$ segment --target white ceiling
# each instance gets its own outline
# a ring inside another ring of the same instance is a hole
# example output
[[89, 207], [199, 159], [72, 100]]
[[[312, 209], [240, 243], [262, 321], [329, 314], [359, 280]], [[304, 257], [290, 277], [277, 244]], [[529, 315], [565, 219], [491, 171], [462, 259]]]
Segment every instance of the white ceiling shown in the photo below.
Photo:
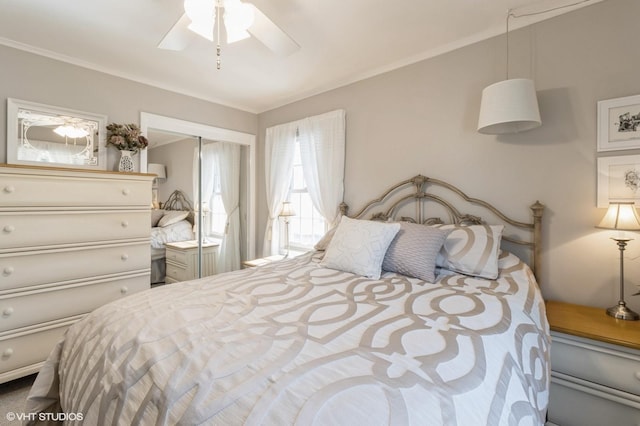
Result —
[[513, 29], [603, 0], [258, 0], [251, 1], [302, 47], [287, 57], [277, 56], [254, 38], [222, 46], [222, 69], [217, 71], [215, 63], [215, 45], [199, 37], [185, 50], [180, 52], [161, 50], [155, 47], [183, 12], [183, 1], [176, 0], [1, 0], [0, 5], [0, 43], [101, 71], [251, 112], [258, 113], [334, 88], [455, 49], [504, 32], [508, 7], [519, 13], [535, 12], [577, 3], [573, 6], [530, 17], [512, 19], [509, 27]]

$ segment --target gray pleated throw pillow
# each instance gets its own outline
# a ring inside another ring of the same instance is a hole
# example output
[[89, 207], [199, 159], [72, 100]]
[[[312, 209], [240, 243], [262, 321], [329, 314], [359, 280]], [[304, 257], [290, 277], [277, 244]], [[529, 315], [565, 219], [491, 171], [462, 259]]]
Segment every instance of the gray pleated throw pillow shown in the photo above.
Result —
[[406, 222], [402, 222], [400, 229], [391, 243], [386, 253], [382, 266], [383, 270], [421, 279], [431, 283], [435, 281], [435, 270], [437, 257], [450, 231], [428, 226]]

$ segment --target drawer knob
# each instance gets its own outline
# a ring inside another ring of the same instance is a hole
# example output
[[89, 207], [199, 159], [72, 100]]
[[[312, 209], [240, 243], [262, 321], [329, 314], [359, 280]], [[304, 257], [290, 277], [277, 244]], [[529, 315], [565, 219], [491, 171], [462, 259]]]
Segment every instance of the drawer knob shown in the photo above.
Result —
[[636, 379], [640, 380], [640, 371], [636, 371], [635, 374]]
[[4, 358], [8, 358], [12, 356], [14, 352], [15, 351], [11, 348], [8, 348], [3, 351], [2, 356]]
[[127, 188], [126, 188], [122, 190], [122, 194], [126, 196], [130, 194], [130, 190]]
[[15, 227], [12, 225], [6, 225], [3, 229], [5, 233], [10, 233], [14, 231], [15, 231]]
[[127, 261], [129, 257], [128, 254], [125, 253], [121, 255], [121, 260], [123, 261]]
[[15, 187], [13, 186], [5, 186], [4, 188], [4, 192], [8, 194], [10, 194], [14, 192], [15, 191]]
[[3, 310], [3, 317], [8, 317], [12, 315], [14, 311], [15, 310], [11, 307], [8, 307]]
[[127, 228], [129, 225], [128, 221], [123, 221], [122, 220], [121, 225], [123, 228]]
[[14, 268], [10, 266], [3, 268], [3, 275], [5, 276], [9, 276], [14, 272]]
[[121, 294], [127, 294], [128, 292], [128, 287], [126, 286], [122, 286], [121, 289]]

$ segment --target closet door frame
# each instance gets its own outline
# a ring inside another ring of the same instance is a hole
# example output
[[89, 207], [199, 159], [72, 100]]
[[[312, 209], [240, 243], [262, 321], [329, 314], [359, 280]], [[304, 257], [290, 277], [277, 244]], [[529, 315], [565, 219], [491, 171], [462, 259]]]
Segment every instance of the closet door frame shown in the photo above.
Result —
[[[183, 134], [188, 137], [240, 144], [248, 148], [249, 154], [248, 163], [248, 179], [247, 234], [247, 255], [249, 259], [255, 258], [256, 206], [256, 135], [212, 126], [145, 112], [141, 112], [140, 119], [140, 127], [143, 134], [147, 135], [150, 129], [161, 131]], [[141, 172], [147, 172], [147, 157], [145, 149], [141, 158]], [[198, 235], [199, 247], [199, 254], [202, 250], [201, 245], [202, 239]], [[201, 143], [199, 143], [199, 154], [201, 158]], [[201, 170], [197, 172], [201, 177]], [[198, 229], [202, 229], [200, 223]]]

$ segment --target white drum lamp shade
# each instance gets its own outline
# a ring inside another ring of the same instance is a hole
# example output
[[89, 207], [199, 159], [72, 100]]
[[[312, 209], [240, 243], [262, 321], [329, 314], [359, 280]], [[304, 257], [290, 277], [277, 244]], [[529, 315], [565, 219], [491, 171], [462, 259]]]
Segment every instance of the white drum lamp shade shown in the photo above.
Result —
[[166, 179], [166, 169], [164, 165], [162, 164], [152, 163], [148, 163], [147, 173], [157, 175], [156, 179], [162, 179], [162, 180]]
[[490, 85], [483, 90], [478, 123], [478, 132], [485, 134], [505, 134], [522, 132], [541, 126], [541, 121], [535, 89], [533, 81], [529, 79], [521, 78], [517, 79], [509, 79]]

